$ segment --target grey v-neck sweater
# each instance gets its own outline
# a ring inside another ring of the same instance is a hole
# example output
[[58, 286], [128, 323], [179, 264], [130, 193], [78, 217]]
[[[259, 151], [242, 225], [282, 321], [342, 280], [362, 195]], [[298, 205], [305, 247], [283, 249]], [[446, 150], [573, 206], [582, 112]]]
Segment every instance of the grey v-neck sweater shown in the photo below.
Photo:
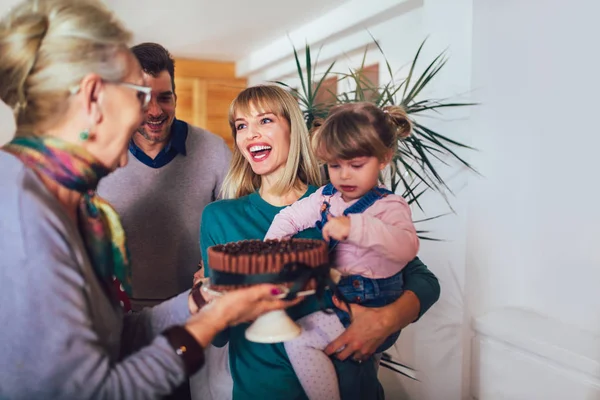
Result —
[[119, 169], [101, 181], [98, 193], [115, 207], [122, 219], [132, 260], [132, 306], [135, 311], [145, 306], [151, 306], [190, 288], [201, 257], [199, 243], [199, 231], [202, 212], [205, 206], [216, 199], [229, 165], [231, 154], [223, 139], [205, 130], [189, 125], [186, 143], [186, 155], [179, 154], [171, 161], [160, 168], [149, 167], [130, 154], [128, 165]]

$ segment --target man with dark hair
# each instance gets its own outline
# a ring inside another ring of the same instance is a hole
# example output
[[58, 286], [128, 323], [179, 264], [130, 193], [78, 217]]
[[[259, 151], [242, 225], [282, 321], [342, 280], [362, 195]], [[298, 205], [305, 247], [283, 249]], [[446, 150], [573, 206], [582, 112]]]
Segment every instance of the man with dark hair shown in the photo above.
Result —
[[190, 125], [176, 118], [176, 97], [174, 75], [174, 60], [165, 48], [156, 43], [142, 43], [130, 49], [140, 62], [147, 85], [152, 88], [152, 98], [146, 111], [144, 121], [129, 143], [130, 156], [128, 164], [101, 181], [98, 193], [113, 204], [122, 218], [122, 222], [127, 235], [132, 262], [132, 308], [137, 311], [147, 306], [153, 306], [191, 287], [193, 276], [200, 260], [199, 233], [201, 215], [205, 206], [216, 199], [228, 167], [231, 154], [223, 139], [205, 130]]

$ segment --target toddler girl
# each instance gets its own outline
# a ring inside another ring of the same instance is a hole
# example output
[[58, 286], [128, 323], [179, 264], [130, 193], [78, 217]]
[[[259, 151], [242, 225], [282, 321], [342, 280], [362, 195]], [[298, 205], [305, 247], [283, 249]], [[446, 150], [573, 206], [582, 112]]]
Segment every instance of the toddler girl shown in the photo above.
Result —
[[[327, 163], [331, 183], [318, 189], [314, 194], [282, 210], [275, 218], [264, 240], [289, 238], [301, 231], [316, 226], [322, 230], [323, 238], [329, 241], [335, 267], [342, 275], [338, 287], [348, 302], [368, 307], [381, 307], [393, 302], [402, 294], [403, 284], [401, 269], [417, 255], [419, 243], [407, 201], [378, 184], [380, 173], [391, 161], [399, 138], [408, 137], [413, 126], [402, 107], [392, 106], [381, 109], [370, 103], [353, 103], [335, 107], [321, 126], [316, 129], [312, 140], [317, 157]], [[333, 340], [350, 324], [350, 316], [344, 311], [336, 309], [335, 314], [313, 313], [299, 320], [304, 332], [299, 337], [284, 344], [296, 374], [310, 399], [339, 399], [337, 379], [333, 365], [323, 350]], [[398, 336], [398, 332], [388, 338], [376, 351], [381, 352], [392, 346]]]

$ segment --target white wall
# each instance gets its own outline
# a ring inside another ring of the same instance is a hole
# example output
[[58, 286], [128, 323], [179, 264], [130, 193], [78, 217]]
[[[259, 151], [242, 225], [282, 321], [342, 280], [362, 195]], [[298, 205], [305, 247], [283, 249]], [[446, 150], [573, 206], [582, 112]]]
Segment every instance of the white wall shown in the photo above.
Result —
[[[319, 51], [320, 72], [324, 72], [324, 67], [329, 65], [332, 60], [336, 60], [335, 72], [347, 73], [349, 67], [359, 67], [366, 47], [370, 49], [365, 65], [380, 61], [380, 72], [387, 74], [381, 53], [376, 49], [371, 36], [378, 40], [395, 71], [406, 65], [426, 35], [422, 29], [422, 12], [423, 0], [383, 0], [373, 3], [371, 7], [365, 7], [363, 0], [353, 0], [346, 5], [323, 16], [317, 21], [290, 33], [290, 37], [282, 38], [237, 63], [238, 74], [247, 76], [250, 85], [281, 79], [296, 84], [296, 68], [292, 52], [292, 43], [297, 49], [304, 65], [304, 46], [307, 41], [311, 45], [313, 59]], [[259, 64], [260, 55], [273, 61]]]
[[0, 100], [0, 146], [7, 142], [11, 140], [14, 134], [15, 129], [15, 125], [14, 118], [12, 112], [8, 106]]
[[597, 49], [600, 27], [595, 18], [600, 12], [600, 3], [586, 0], [540, 2], [535, 0], [507, 0], [503, 1], [475, 0], [473, 16], [473, 84], [477, 98], [484, 103], [474, 111], [472, 121], [473, 143], [482, 150], [472, 158], [485, 177], [470, 183], [467, 262], [470, 281], [467, 286], [470, 306], [476, 314], [507, 305], [514, 304], [529, 308], [577, 327], [600, 333], [600, 297], [597, 292], [600, 275], [600, 252], [596, 242], [600, 236], [600, 214], [598, 210], [597, 150], [600, 146], [597, 117], [599, 79], [596, 68], [600, 60]]
[[[475, 0], [473, 7], [473, 85], [475, 98], [483, 103], [473, 111], [471, 121], [472, 143], [482, 150], [471, 158], [485, 177], [470, 180], [468, 191], [467, 256], [466, 293], [468, 310], [482, 322], [492, 322], [511, 329], [492, 329], [482, 333], [501, 341], [475, 341], [476, 346], [487, 347], [482, 353], [488, 359], [473, 357], [473, 393], [484, 399], [529, 399], [534, 392], [540, 398], [597, 398], [600, 379], [598, 353], [600, 342], [600, 297], [596, 288], [600, 278], [600, 252], [595, 242], [600, 236], [596, 153], [600, 143], [596, 117], [597, 95], [600, 84], [594, 65], [598, 65], [597, 39], [600, 34], [600, 27], [594, 17], [600, 12], [600, 4], [588, 0], [564, 1], [507, 0], [503, 1]], [[529, 362], [520, 370], [506, 365], [522, 365], [518, 357]], [[593, 366], [589, 370], [581, 369], [580, 364]], [[520, 322], [518, 315], [532, 315]], [[515, 306], [522, 311], [511, 312], [510, 306]], [[495, 345], [501, 351], [489, 352]], [[541, 329], [530, 329], [538, 322]], [[537, 348], [531, 344], [542, 343], [543, 347]], [[502, 339], [511, 344], [502, 347]]]
[[[470, 179], [476, 175], [457, 164], [450, 167], [439, 166], [453, 193], [448, 193], [448, 198], [454, 212], [423, 226], [431, 231], [433, 236], [443, 239], [443, 242], [423, 242], [420, 255], [439, 278], [442, 290], [441, 299], [423, 319], [412, 327], [418, 332], [417, 348], [421, 354], [419, 366], [426, 369], [421, 390], [410, 398], [417, 399], [461, 399], [469, 397], [470, 371], [470, 312], [465, 306], [466, 252], [467, 190]], [[472, 0], [425, 0], [423, 10], [423, 33], [429, 37], [422, 57], [429, 60], [446, 48], [449, 60], [440, 74], [432, 83], [430, 91], [424, 95], [431, 98], [450, 98], [457, 101], [469, 102], [471, 93], [471, 40]], [[422, 118], [421, 122], [445, 135], [464, 143], [472, 143], [472, 135], [468, 125], [471, 108], [444, 110], [442, 116]], [[447, 204], [439, 195], [431, 192], [422, 201], [427, 217], [449, 212]], [[456, 150], [467, 162], [471, 162], [472, 152]], [[406, 343], [405, 348], [411, 345]]]

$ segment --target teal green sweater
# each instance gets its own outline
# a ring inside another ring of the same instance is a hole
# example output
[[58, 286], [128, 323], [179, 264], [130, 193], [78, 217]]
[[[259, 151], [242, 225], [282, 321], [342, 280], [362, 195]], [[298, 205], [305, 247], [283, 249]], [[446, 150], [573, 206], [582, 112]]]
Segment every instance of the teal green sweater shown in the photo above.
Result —
[[[282, 343], [272, 344], [253, 343], [245, 339], [244, 332], [248, 325], [244, 324], [229, 330], [229, 339], [230, 367], [234, 383], [233, 399], [281, 399], [291, 400], [307, 398], [293, 370]], [[238, 199], [217, 201], [208, 205], [203, 212], [201, 230], [201, 249], [206, 276], [211, 276], [207, 258], [208, 247], [218, 244], [242, 240], [263, 239], [275, 216], [284, 207], [275, 207], [264, 201], [256, 192]], [[378, 398], [375, 394], [381, 391], [372, 363], [357, 364], [352, 362], [341, 362], [334, 360], [340, 383], [340, 389], [343, 399], [354, 398]], [[403, 268], [405, 290], [411, 290], [417, 295], [421, 304], [420, 316], [437, 301], [440, 291], [437, 279], [420, 260], [416, 259]], [[315, 298], [309, 298], [297, 306], [287, 310], [291, 317], [297, 319], [319, 309]], [[314, 228], [299, 233], [296, 237], [309, 238], [321, 238], [320, 232]], [[311, 186], [303, 197], [312, 194], [317, 188]]]

